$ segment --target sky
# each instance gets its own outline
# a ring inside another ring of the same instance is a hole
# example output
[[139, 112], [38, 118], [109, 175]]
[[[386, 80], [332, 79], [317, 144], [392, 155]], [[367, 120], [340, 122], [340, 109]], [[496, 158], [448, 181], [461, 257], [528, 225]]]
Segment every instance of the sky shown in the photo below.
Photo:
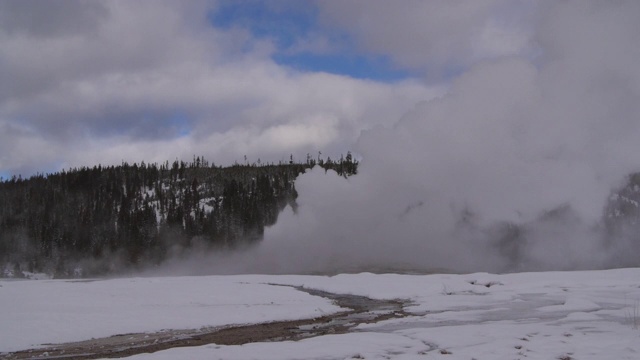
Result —
[[379, 126], [391, 126], [415, 105], [443, 94], [457, 76], [479, 60], [532, 52], [527, 35], [535, 7], [526, 1], [403, 1], [394, 6], [382, 1], [229, 1], [225, 0], [159, 1], [0, 0], [0, 176], [44, 174], [78, 166], [111, 165], [126, 162], [162, 162], [202, 155], [215, 164], [227, 165], [247, 157], [250, 161], [277, 162], [292, 155], [300, 159], [318, 152], [334, 157], [353, 149], [362, 131]]
[[[622, 185], [627, 175], [640, 169], [640, 71], [636, 71], [640, 60], [640, 1], [552, 0], [252, 1], [3, 1], [0, 9], [0, 175], [44, 173], [74, 166], [186, 159], [200, 154], [218, 165], [243, 160], [269, 162], [321, 152], [326, 155], [353, 152], [362, 160], [358, 175], [348, 180], [315, 170], [298, 178], [299, 212], [287, 210], [275, 226], [268, 229], [258, 252], [278, 271], [367, 264], [421, 264], [458, 270], [549, 269], [590, 268], [633, 264], [637, 240], [603, 241], [599, 221], [611, 190]], [[508, 236], [512, 224], [525, 229], [516, 242]]]
[[273, 1], [84, 1], [66, 0], [42, 1], [1, 0], [0, 8], [0, 176], [44, 174], [72, 167], [117, 164], [124, 162], [162, 162], [202, 155], [215, 164], [228, 165], [247, 157], [249, 161], [276, 162], [294, 156], [301, 160], [320, 151], [327, 156], [343, 154], [352, 148], [361, 131], [379, 125], [390, 125], [415, 104], [442, 93], [445, 83], [423, 81], [423, 69], [398, 63], [385, 49], [370, 48], [334, 14], [335, 6], [323, 2]]

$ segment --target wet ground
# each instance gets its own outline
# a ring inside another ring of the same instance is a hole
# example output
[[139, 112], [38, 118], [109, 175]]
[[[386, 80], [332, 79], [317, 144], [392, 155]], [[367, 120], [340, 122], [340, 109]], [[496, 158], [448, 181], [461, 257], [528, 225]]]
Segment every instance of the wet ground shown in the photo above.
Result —
[[332, 300], [337, 305], [351, 310], [316, 318], [235, 326], [181, 330], [163, 330], [152, 333], [123, 334], [110, 337], [63, 344], [46, 344], [41, 348], [21, 351], [0, 355], [0, 359], [88, 359], [125, 357], [143, 353], [150, 353], [177, 347], [198, 346], [209, 344], [228, 345], [238, 345], [255, 342], [295, 340], [328, 334], [339, 334], [352, 331], [357, 325], [408, 316], [403, 309], [404, 302], [397, 300], [377, 300], [361, 296], [337, 294], [295, 286], [297, 290]]

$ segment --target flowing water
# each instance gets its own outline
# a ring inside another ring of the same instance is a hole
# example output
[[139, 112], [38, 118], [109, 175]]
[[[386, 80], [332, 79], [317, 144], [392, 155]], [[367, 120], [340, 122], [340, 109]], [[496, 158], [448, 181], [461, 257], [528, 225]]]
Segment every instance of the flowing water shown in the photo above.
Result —
[[[119, 358], [144, 353], [151, 353], [177, 347], [200, 346], [209, 344], [226, 345], [239, 345], [254, 342], [297, 340], [322, 335], [352, 332], [357, 325], [368, 323], [373, 323], [388, 319], [408, 316], [403, 309], [404, 302], [397, 300], [377, 300], [362, 296], [332, 293], [295, 286], [297, 290], [332, 300], [336, 305], [349, 310], [316, 318], [224, 327], [215, 327], [185, 330], [164, 330], [152, 333], [123, 334], [110, 337], [63, 344], [45, 344], [44, 348], [26, 350], [0, 355], [0, 359], [74, 359]], [[284, 285], [270, 284], [280, 286]]]

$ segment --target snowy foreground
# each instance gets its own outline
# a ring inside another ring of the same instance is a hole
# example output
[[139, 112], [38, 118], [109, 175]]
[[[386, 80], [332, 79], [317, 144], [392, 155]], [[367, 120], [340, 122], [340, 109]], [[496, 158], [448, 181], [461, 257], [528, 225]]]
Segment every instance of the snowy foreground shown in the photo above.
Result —
[[378, 299], [407, 299], [408, 317], [359, 326], [351, 334], [327, 335], [298, 341], [255, 343], [238, 346], [211, 345], [173, 349], [130, 357], [137, 359], [425, 359], [640, 359], [640, 268], [602, 271], [529, 273], [501, 275], [486, 274], [446, 275], [345, 274], [331, 277], [250, 275], [158, 278], [135, 278], [89, 281], [42, 280], [24, 281], [0, 281], [0, 352], [23, 350], [45, 344], [75, 341], [121, 334], [263, 322], [277, 320], [315, 317], [342, 310], [329, 301], [288, 287], [273, 284], [301, 285], [334, 293], [356, 294]]

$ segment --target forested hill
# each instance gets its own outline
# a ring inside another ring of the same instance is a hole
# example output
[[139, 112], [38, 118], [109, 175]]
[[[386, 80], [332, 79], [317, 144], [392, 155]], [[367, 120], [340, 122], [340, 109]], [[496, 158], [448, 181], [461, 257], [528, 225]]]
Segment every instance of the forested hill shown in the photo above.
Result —
[[14, 178], [0, 182], [0, 276], [20, 276], [25, 272], [42, 272], [59, 277], [93, 276], [120, 272], [159, 262], [197, 245], [214, 250], [229, 249], [257, 241], [262, 237], [265, 227], [275, 223], [280, 212], [289, 204], [295, 207], [296, 192], [294, 181], [298, 175], [317, 164], [326, 169], [331, 169], [345, 177], [356, 173], [358, 164], [349, 153], [337, 161], [307, 158], [305, 163], [235, 165], [223, 168], [214, 166], [197, 156], [190, 164], [182, 161], [160, 164], [126, 164], [111, 166], [73, 169], [52, 174], [34, 176], [28, 179]]

